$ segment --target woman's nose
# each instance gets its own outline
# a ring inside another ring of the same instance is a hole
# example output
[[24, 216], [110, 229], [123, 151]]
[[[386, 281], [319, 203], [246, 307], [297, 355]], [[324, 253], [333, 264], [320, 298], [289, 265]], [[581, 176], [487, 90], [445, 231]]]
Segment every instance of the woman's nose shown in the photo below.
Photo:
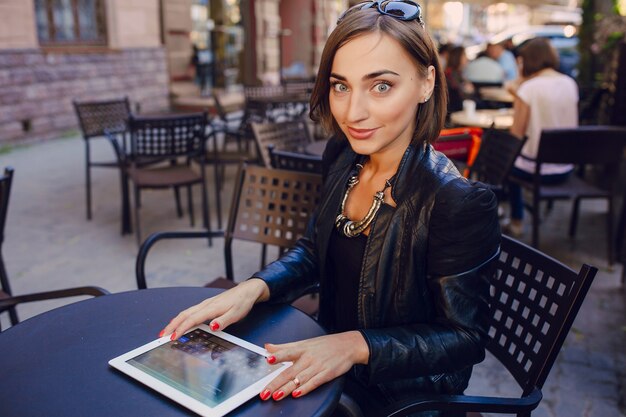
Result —
[[356, 122], [362, 120], [367, 119], [369, 115], [367, 99], [362, 95], [358, 93], [353, 92], [350, 96], [346, 116], [346, 120], [349, 122]]

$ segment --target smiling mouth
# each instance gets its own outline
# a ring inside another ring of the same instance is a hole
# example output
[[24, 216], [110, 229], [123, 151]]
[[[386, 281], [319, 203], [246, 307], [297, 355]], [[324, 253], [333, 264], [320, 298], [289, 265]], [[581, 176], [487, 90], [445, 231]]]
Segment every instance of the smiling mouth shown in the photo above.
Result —
[[349, 127], [348, 128], [348, 132], [349, 130], [351, 136], [355, 139], [360, 139], [358, 140], [366, 139], [372, 136], [375, 131], [379, 129], [378, 128], [368, 129], [360, 129]]

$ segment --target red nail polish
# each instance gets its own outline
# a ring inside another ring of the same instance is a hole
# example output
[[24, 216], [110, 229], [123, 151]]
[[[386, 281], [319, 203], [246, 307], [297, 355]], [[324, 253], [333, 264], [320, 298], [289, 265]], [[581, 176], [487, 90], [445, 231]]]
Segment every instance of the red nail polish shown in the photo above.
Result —
[[219, 330], [220, 327], [218, 323], [216, 322], [212, 322], [210, 325], [210, 329], [213, 331]]
[[159, 336], [159, 338], [163, 337], [165, 330], [162, 330], [159, 334], [158, 338]]
[[265, 401], [266, 400], [270, 397], [271, 392], [267, 389], [260, 393], [260, 396], [261, 400]]
[[299, 397], [302, 393], [302, 391], [300, 390], [296, 390], [292, 392], [292, 396], [295, 398]]
[[176, 332], [175, 332], [171, 335], [170, 340], [173, 341], [177, 339], [176, 334]]
[[270, 364], [274, 364], [276, 361], [276, 357], [272, 355], [267, 358], [267, 362]]
[[273, 399], [277, 401], [278, 400], [279, 400], [284, 396], [284, 392], [282, 390], [280, 391], [276, 391], [272, 396]]

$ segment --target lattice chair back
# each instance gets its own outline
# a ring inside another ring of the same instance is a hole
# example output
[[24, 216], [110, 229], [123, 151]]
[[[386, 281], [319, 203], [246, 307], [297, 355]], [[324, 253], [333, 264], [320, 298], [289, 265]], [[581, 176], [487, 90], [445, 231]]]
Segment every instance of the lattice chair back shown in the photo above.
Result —
[[318, 156], [279, 150], [278, 150], [272, 145], [267, 147], [270, 154], [272, 168], [286, 170], [319, 174], [322, 174], [322, 158]]
[[491, 341], [487, 349], [502, 362], [522, 388], [524, 396], [541, 389], [552, 367], [597, 271], [596, 268], [584, 265], [578, 273], [556, 260], [530, 247], [507, 236], [502, 235], [501, 252], [491, 286], [491, 298], [492, 320], [489, 332]]
[[206, 113], [195, 113], [195, 114], [160, 116], [130, 117], [129, 122], [129, 128], [131, 135], [131, 149], [130, 156], [132, 160], [141, 160], [145, 158], [173, 158], [186, 156], [191, 157], [204, 157], [205, 141], [205, 134], [207, 119]]
[[496, 188], [502, 188], [510, 172], [517, 157], [526, 141], [527, 137], [521, 139], [505, 131], [498, 130], [491, 128], [484, 133], [478, 153], [469, 171], [469, 177], [475, 180], [480, 181]]
[[304, 147], [312, 141], [309, 135], [308, 128], [304, 120], [295, 120], [276, 123], [252, 123], [252, 129], [259, 153], [261, 156], [265, 167], [272, 167], [271, 156], [267, 147], [271, 145], [277, 150], [289, 151], [293, 152], [302, 151]]
[[298, 239], [304, 235], [310, 217], [320, 200], [322, 182], [321, 175], [273, 169], [242, 164], [238, 173], [227, 229], [225, 233], [225, 250], [227, 277], [232, 280], [232, 239], [239, 239], [286, 248], [292, 247]]
[[126, 131], [128, 120], [131, 114], [130, 104], [128, 98], [115, 100], [82, 102], [76, 101], [72, 102], [79, 120], [79, 125], [85, 140], [92, 137], [105, 136], [105, 128], [110, 132], [117, 132]]

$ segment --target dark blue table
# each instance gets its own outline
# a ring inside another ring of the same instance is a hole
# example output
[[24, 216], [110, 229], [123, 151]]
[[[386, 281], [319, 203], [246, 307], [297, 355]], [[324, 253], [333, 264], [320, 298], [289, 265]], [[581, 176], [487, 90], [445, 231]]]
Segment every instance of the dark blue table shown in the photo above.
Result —
[[[218, 288], [163, 288], [134, 291], [94, 298], [65, 306], [34, 317], [0, 333], [0, 416], [78, 416], [82, 417], [115, 416], [186, 416], [195, 414], [136, 381], [109, 367], [108, 360], [154, 339], [164, 325], [180, 311], [218, 293]], [[311, 318], [293, 307], [282, 305], [258, 305], [245, 320], [228, 328], [229, 332], [261, 347], [265, 342], [280, 343], [299, 340], [325, 334], [324, 330]], [[339, 379], [327, 384], [308, 395], [299, 399], [287, 398], [279, 402], [265, 401], [255, 398], [233, 412], [228, 416], [249, 417], [276, 416], [325, 416], [332, 413], [340, 397], [343, 381]]]

